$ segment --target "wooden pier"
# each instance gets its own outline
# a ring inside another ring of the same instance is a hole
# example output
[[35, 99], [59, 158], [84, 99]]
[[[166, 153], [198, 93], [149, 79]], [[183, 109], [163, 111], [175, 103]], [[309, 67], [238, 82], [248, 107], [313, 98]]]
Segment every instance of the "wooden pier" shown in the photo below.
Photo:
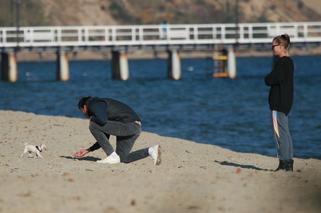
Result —
[[25, 51], [30, 52], [44, 52], [48, 51], [55, 52], [57, 56], [57, 80], [65, 81], [69, 80], [69, 67], [67, 53], [87, 50], [100, 51], [104, 52], [108, 51], [112, 53], [112, 78], [118, 80], [128, 80], [130, 75], [130, 69], [128, 65], [128, 52], [140, 49], [148, 51], [163, 51], [168, 53], [168, 78], [174, 80], [179, 80], [182, 76], [180, 58], [180, 52], [185, 51], [214, 51], [219, 46], [227, 50], [225, 65], [225, 72], [213, 73], [214, 77], [224, 77], [235, 78], [237, 73], [236, 66], [236, 60], [234, 50], [235, 45], [250, 48], [260, 45], [260, 46], [269, 48], [274, 36], [286, 33], [291, 37], [291, 44], [302, 44], [304, 45], [311, 44], [321, 45], [321, 22], [290, 22], [288, 23], [250, 23], [228, 24], [204, 24], [182, 25], [142, 25], [120, 26], [57, 26], [8, 28], [4, 27], [0, 28], [1, 73], [2, 80], [13, 82], [17, 81], [18, 71], [16, 56], [19, 52]]

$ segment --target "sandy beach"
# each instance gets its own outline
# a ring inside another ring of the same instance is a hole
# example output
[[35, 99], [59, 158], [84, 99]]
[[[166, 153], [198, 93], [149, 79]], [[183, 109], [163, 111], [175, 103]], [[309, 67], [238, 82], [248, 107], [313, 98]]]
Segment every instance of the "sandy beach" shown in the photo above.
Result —
[[[272, 172], [277, 166], [277, 159], [263, 155], [233, 152], [213, 145], [200, 144], [180, 139], [161, 136], [153, 133], [143, 132], [134, 146], [134, 150], [160, 143], [162, 147], [162, 165], [154, 166], [151, 157], [130, 164], [104, 165], [94, 162], [106, 156], [101, 149], [91, 153], [87, 157], [78, 160], [72, 158], [71, 154], [82, 147], [86, 148], [95, 142], [88, 129], [88, 120], [83, 119], [37, 115], [30, 113], [7, 111], [0, 111], [0, 143], [1, 147], [0, 158], [0, 212], [38, 213], [49, 212], [99, 212], [110, 213], [133, 212], [147, 213], [154, 212], [164, 213], [171, 212], [236, 212], [240, 213], [257, 212], [293, 212], [317, 213], [321, 212], [321, 161], [314, 159], [295, 159], [294, 172]], [[26, 157], [20, 158], [25, 143], [37, 145], [44, 143], [49, 150], [43, 153], [44, 159], [39, 159]], [[115, 137], [110, 139], [115, 145]]]

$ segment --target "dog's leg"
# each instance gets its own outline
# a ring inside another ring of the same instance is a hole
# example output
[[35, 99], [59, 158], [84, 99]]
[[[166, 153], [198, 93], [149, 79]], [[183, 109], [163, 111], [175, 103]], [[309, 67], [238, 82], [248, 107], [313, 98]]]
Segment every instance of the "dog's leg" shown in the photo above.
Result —
[[28, 152], [26, 148], [25, 148], [23, 152], [20, 157], [21, 159], [24, 155], [25, 154]]
[[43, 158], [39, 151], [37, 151], [36, 154], [37, 157]]

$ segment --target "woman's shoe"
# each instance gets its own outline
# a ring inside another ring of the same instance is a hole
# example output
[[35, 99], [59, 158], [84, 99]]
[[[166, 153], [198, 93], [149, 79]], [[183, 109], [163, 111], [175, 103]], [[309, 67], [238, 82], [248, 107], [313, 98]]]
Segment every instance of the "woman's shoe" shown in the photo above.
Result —
[[286, 162], [283, 160], [279, 160], [279, 164], [277, 168], [277, 169], [274, 170], [274, 172], [276, 172], [280, 170], [285, 170], [285, 166]]
[[285, 161], [285, 170], [288, 171], [293, 171], [293, 166], [294, 162], [291, 158], [290, 160]]

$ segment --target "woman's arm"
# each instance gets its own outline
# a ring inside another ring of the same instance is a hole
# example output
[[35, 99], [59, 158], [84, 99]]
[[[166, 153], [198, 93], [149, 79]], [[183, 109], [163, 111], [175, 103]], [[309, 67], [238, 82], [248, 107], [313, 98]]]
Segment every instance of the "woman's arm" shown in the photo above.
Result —
[[265, 81], [266, 85], [270, 86], [274, 85], [278, 85], [282, 82], [283, 78], [283, 72], [284, 66], [283, 68], [283, 63], [281, 63], [281, 59], [275, 66], [271, 72], [265, 77]]

